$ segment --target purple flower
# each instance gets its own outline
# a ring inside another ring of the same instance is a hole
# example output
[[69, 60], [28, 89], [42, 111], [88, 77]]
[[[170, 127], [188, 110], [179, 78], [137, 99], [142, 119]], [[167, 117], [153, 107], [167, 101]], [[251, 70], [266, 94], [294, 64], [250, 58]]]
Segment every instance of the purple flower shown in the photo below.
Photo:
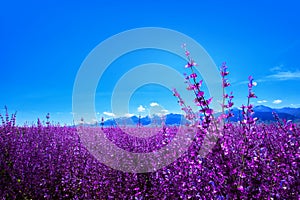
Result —
[[173, 90], [173, 95], [177, 97], [181, 97], [180, 96], [176, 89], [174, 87]]
[[190, 56], [190, 52], [186, 50], [185, 53], [185, 54], [188, 58]]
[[204, 95], [204, 91], [198, 91], [197, 96], [198, 97], [203, 97]]
[[223, 86], [224, 88], [230, 86], [230, 84], [225, 78], [223, 81]]
[[196, 73], [192, 73], [190, 76], [190, 78], [196, 78], [197, 76], [197, 74]]
[[190, 60], [187, 64], [186, 66], [185, 64], [185, 68], [190, 68], [194, 66], [197, 66], [197, 62], [196, 64], [193, 60]]
[[248, 98], [257, 98], [257, 96], [252, 92], [250, 92], [248, 96]]

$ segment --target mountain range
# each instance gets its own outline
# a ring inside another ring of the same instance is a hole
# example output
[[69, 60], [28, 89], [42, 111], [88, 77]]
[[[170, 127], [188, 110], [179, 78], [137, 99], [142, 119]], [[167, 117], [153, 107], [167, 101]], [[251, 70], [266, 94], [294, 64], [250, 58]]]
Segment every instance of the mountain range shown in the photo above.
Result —
[[[140, 120], [140, 124], [144, 126], [151, 125], [161, 125], [164, 120], [166, 125], [174, 125], [185, 124], [189, 122], [182, 116], [184, 115], [171, 113], [166, 115], [163, 120], [160, 116], [155, 115], [150, 117], [150, 116], [141, 117], [140, 119], [136, 116], [128, 117], [122, 117], [111, 119], [105, 120], [104, 125], [105, 126], [126, 125], [126, 126], [131, 125], [137, 125]], [[260, 122], [270, 122], [275, 121], [274, 117], [272, 113], [276, 112], [280, 119], [292, 120], [296, 122], [300, 122], [300, 108], [292, 108], [288, 107], [280, 108], [272, 108], [262, 105], [254, 107], [254, 113], [253, 117], [257, 117]], [[242, 115], [241, 110], [237, 108], [233, 108], [232, 111], [234, 115], [231, 119], [231, 121], [236, 122], [240, 120]], [[220, 113], [215, 114], [219, 115]]]
[[[268, 121], [267, 122], [275, 121], [275, 119], [273, 115], [273, 112], [277, 113], [278, 117], [281, 119], [291, 120], [296, 121], [300, 121], [300, 108], [292, 108], [288, 107], [280, 108], [271, 108], [263, 105], [259, 105], [259, 106], [254, 107], [254, 113], [253, 117], [257, 117], [259, 120], [260, 121], [264, 122]], [[233, 111], [234, 117], [231, 118], [232, 121], [237, 121], [241, 118], [242, 114], [240, 109], [234, 108]]]
[[185, 124], [189, 122], [184, 118], [184, 116], [180, 114], [175, 114], [171, 113], [169, 114], [168, 114], [163, 118], [157, 115], [141, 117], [140, 120], [138, 116], [127, 117], [123, 117], [105, 120], [104, 125], [107, 126], [114, 126], [118, 124], [119, 125], [127, 125], [125, 126], [132, 125], [138, 125], [139, 123], [144, 126], [151, 125], [161, 125], [163, 121], [167, 125], [176, 125]]

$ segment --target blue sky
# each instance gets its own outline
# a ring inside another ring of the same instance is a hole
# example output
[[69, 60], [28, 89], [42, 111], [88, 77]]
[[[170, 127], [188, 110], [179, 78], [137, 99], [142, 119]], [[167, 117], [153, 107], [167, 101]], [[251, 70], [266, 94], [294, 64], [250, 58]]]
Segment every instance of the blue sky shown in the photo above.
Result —
[[[252, 75], [258, 83], [254, 90], [259, 98], [253, 101], [256, 105], [261, 104], [273, 107], [300, 107], [299, 89], [300, 83], [300, 18], [298, 12], [300, 4], [298, 1], [216, 1], [212, 3], [205, 1], [100, 1], [63, 1], [9, 1], [1, 2], [0, 11], [0, 40], [1, 84], [0, 103], [1, 109], [6, 104], [11, 112], [18, 111], [17, 119], [19, 123], [36, 121], [37, 117], [44, 119], [49, 111], [52, 120], [63, 123], [72, 123], [72, 97], [73, 85], [78, 71], [82, 63], [87, 56], [99, 43], [116, 34], [131, 29], [143, 27], [162, 27], [178, 31], [187, 35], [202, 45], [218, 66], [226, 60], [230, 73], [229, 78], [233, 86], [228, 89], [234, 92], [236, 106], [246, 102], [247, 90], [247, 76]], [[110, 105], [110, 97], [113, 84], [128, 70], [132, 67], [143, 63], [154, 62], [163, 63], [174, 66], [182, 74], [184, 61], [165, 52], [149, 50], [141, 52], [133, 52], [118, 59], [111, 65], [104, 75], [98, 86], [96, 97], [96, 109], [99, 116], [110, 116], [112, 112]], [[179, 109], [169, 90], [158, 85], [146, 85], [139, 88], [132, 96], [129, 103], [129, 114], [138, 114], [138, 107], [140, 113], [144, 114], [153, 110], [158, 103], [164, 111], [175, 112]]]

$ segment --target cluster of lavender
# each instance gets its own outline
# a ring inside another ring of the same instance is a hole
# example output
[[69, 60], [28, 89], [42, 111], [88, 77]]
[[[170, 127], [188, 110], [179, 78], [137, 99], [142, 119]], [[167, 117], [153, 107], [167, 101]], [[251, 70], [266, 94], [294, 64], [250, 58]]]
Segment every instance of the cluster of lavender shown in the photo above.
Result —
[[[300, 161], [300, 126], [290, 121], [281, 121], [276, 124], [257, 124], [251, 125], [251, 131], [245, 132], [245, 128], [237, 124], [228, 123], [223, 135], [208, 155], [204, 159], [198, 153], [205, 134], [202, 129], [198, 129], [195, 141], [181, 157], [169, 165], [155, 172], [143, 174], [127, 173], [112, 169], [98, 162], [83, 145], [75, 128], [42, 123], [38, 125], [18, 127], [14, 125], [15, 117], [11, 118], [6, 114], [0, 126], [0, 199], [196, 199], [298, 199], [300, 183], [299, 177]], [[148, 139], [137, 139], [132, 136], [128, 136], [118, 128], [103, 128], [109, 139], [125, 150], [135, 152], [147, 152], [154, 150], [150, 145], [156, 145], [157, 149], [169, 143], [177, 132], [178, 127], [167, 127], [164, 132], [160, 132], [155, 136]], [[140, 131], [143, 127], [135, 130]]]
[[[191, 120], [193, 122], [192, 125], [197, 126], [201, 126], [204, 128], [208, 128], [210, 123], [213, 119], [213, 110], [209, 106], [212, 100], [212, 98], [208, 99], [205, 98], [204, 94], [205, 94], [203, 90], [201, 90], [201, 85], [202, 87], [203, 80], [198, 81], [197, 78], [198, 77], [196, 73], [195, 72], [194, 67], [197, 66], [197, 65], [191, 56], [189, 51], [187, 50], [186, 45], [183, 45], [188, 62], [185, 68], [189, 68], [191, 70], [191, 74], [187, 75], [188, 74], [184, 74], [185, 78], [185, 82], [187, 85], [187, 90], [188, 90], [192, 91], [195, 95], [195, 99], [194, 100], [195, 104], [199, 107], [199, 110], [196, 112], [193, 111], [190, 106], [186, 106], [185, 102], [177, 91], [175, 87], [173, 90], [173, 95], [177, 97], [178, 99], [179, 104], [182, 106], [182, 110], [185, 111], [187, 119]], [[199, 119], [200, 116], [200, 121]]]
[[[205, 93], [201, 89], [202, 84], [204, 80], [197, 80], [198, 75], [195, 72], [195, 66], [197, 66], [196, 62], [194, 61], [186, 47], [184, 43], [183, 47], [188, 61], [185, 67], [190, 69], [191, 71], [190, 75], [184, 74], [185, 78], [185, 82], [187, 85], [187, 89], [193, 92], [195, 96], [195, 103], [199, 108], [198, 112], [194, 112], [191, 107], [187, 106], [182, 98], [175, 88], [173, 91], [173, 95], [178, 98], [178, 102], [186, 114], [186, 118], [192, 121], [192, 126], [198, 125], [201, 121], [201, 126], [204, 130], [208, 128], [211, 123], [216, 120], [220, 120], [227, 119], [227, 123], [230, 123], [230, 118], [233, 117], [232, 108], [234, 104], [233, 99], [234, 97], [232, 91], [230, 94], [226, 93], [225, 89], [230, 86], [227, 76], [229, 75], [228, 66], [224, 62], [220, 68], [220, 73], [222, 80], [223, 95], [222, 108], [222, 114], [219, 119], [215, 119], [214, 115], [214, 110], [209, 107], [212, 100], [212, 97], [208, 99], [205, 98]], [[252, 76], [249, 76], [248, 91], [249, 92], [247, 106], [243, 105], [241, 106], [243, 115], [243, 119], [239, 121], [241, 124], [246, 125], [254, 124], [258, 119], [252, 117], [254, 113], [252, 104], [250, 104], [250, 98], [258, 98], [255, 94], [252, 89], [256, 84]], [[200, 117], [196, 114], [196, 113], [200, 113]], [[225, 108], [227, 110], [225, 113]], [[226, 124], [224, 126], [226, 129]]]
[[[221, 145], [226, 154], [228, 154], [228, 148], [224, 148], [228, 142], [225, 138], [232, 140], [237, 138], [241, 139], [236, 141], [239, 144], [237, 149], [235, 149], [234, 153], [241, 153], [239, 159], [235, 162], [240, 164], [234, 169], [235, 173], [243, 174], [235, 177], [236, 182], [233, 190], [239, 191], [241, 195], [234, 195], [230, 198], [240, 198], [253, 197], [245, 195], [248, 193], [245, 189], [253, 188], [249, 182], [245, 182], [245, 176], [245, 172], [249, 166], [253, 166], [253, 161], [251, 164], [247, 163], [247, 159], [251, 161], [251, 150], [253, 153], [253, 147], [264, 146], [266, 143], [259, 144], [258, 140], [261, 135], [261, 129], [263, 126], [263, 132], [267, 134], [266, 129], [266, 125], [256, 125], [257, 118], [253, 118], [254, 111], [253, 106], [250, 102], [251, 98], [258, 98], [253, 91], [253, 86], [257, 85], [252, 76], [247, 77], [249, 81], [248, 88], [247, 105], [241, 105], [242, 113], [242, 119], [239, 120], [240, 127], [230, 122], [230, 118], [234, 116], [232, 110], [234, 97], [232, 92], [229, 94], [224, 90], [231, 85], [226, 77], [229, 75], [228, 68], [224, 62], [220, 68], [220, 72], [222, 80], [223, 95], [222, 108], [222, 115], [217, 119], [215, 119], [214, 110], [209, 108], [212, 98], [205, 100], [204, 92], [200, 90], [203, 80], [195, 80], [198, 76], [195, 72], [194, 67], [197, 65], [184, 44], [183, 46], [188, 61], [185, 68], [190, 68], [192, 72], [188, 75], [184, 74], [187, 86], [188, 84], [187, 90], [191, 90], [195, 96], [195, 103], [200, 108], [198, 112], [205, 114], [199, 116], [195, 114], [193, 110], [185, 104], [179, 93], [174, 89], [174, 96], [178, 98], [178, 101], [183, 110], [191, 121], [191, 126], [200, 128], [202, 134], [206, 134], [210, 133], [212, 129], [209, 129], [216, 123], [225, 122], [223, 127], [216, 127], [213, 131], [219, 133], [220, 129], [222, 130], [222, 134], [215, 134], [222, 137], [218, 140], [218, 145], [221, 141], [225, 141]], [[285, 134], [289, 133], [295, 136], [295, 140], [299, 145], [299, 136], [296, 131], [296, 125], [290, 121], [281, 121], [275, 112], [273, 113], [278, 125], [276, 129], [280, 128]], [[294, 149], [297, 156], [297, 161], [299, 161], [299, 150]], [[259, 194], [256, 198], [261, 198], [261, 192], [263, 189], [259, 187], [260, 192], [256, 192]], [[299, 180], [294, 182], [294, 187], [299, 187]], [[276, 151], [269, 146], [268, 151]], [[252, 169], [248, 169], [250, 175], [253, 171], [253, 167]], [[273, 138], [276, 135], [271, 131]], [[255, 160], [257, 163], [257, 157], [255, 153]], [[292, 180], [297, 180], [294, 176]], [[228, 193], [224, 193], [228, 198]], [[280, 196], [276, 194], [276, 199]], [[234, 143], [231, 141], [232, 148]], [[291, 162], [295, 165], [296, 165], [296, 162]], [[256, 168], [260, 166], [255, 164]], [[299, 176], [299, 170], [296, 175]], [[260, 177], [258, 182], [260, 183], [261, 177]], [[259, 148], [263, 150], [267, 148]], [[225, 198], [223, 194], [221, 198]], [[255, 194], [250, 192], [251, 195]], [[229, 129], [232, 132], [228, 132]], [[265, 199], [268, 196], [264, 196]], [[270, 191], [265, 188], [265, 190]]]
[[[232, 100], [233, 100], [234, 97], [232, 92], [229, 94], [226, 93], [225, 88], [229, 87], [230, 85], [227, 78], [225, 78], [229, 75], [229, 71], [227, 71], [228, 68], [225, 62], [221, 65], [220, 72], [222, 79], [223, 97], [222, 108], [222, 112], [221, 119], [226, 118], [228, 123], [230, 120], [230, 118], [234, 116], [232, 112], [232, 108], [234, 104]], [[225, 113], [225, 109], [227, 109], [227, 113]], [[225, 129], [226, 127], [226, 123], [224, 127]], [[225, 103], [226, 101], [227, 99], [227, 104]]]

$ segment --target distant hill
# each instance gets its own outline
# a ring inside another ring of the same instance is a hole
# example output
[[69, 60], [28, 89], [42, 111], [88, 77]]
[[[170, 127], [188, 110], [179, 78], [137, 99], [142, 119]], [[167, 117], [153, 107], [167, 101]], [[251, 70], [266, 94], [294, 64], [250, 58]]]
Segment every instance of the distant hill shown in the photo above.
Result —
[[[274, 112], [278, 115], [280, 119], [295, 120], [300, 120], [300, 108], [283, 108], [277, 109], [268, 107], [263, 105], [259, 105], [259, 106], [254, 107], [254, 113], [253, 117], [257, 117], [260, 121], [275, 121], [274, 117], [272, 113]], [[235, 108], [233, 109], [234, 117], [230, 120], [234, 121], [237, 121], [241, 119], [242, 115], [241, 110]]]
[[[278, 114], [279, 118], [284, 119], [296, 121], [300, 121], [300, 108], [291, 108], [287, 107], [283, 108], [272, 108], [262, 105], [254, 107], [254, 112], [255, 112], [253, 116], [258, 118], [259, 121], [268, 122], [275, 121], [272, 112], [276, 112]], [[105, 121], [104, 125], [107, 126], [125, 125], [128, 126], [136, 126], [139, 121], [139, 116], [133, 116], [131, 117], [122, 117], [113, 119], [109, 119]], [[164, 118], [166, 125], [176, 125], [185, 124], [189, 121], [185, 119], [183, 115], [179, 114], [169, 113]], [[141, 125], [145, 126], [154, 125], [162, 125], [162, 118], [156, 115], [153, 116], [149, 116], [141, 117], [140, 121]], [[242, 115], [241, 110], [237, 108], [233, 108], [234, 117], [231, 118], [231, 121], [237, 122], [241, 119]], [[220, 115], [220, 112], [215, 115]]]
[[280, 113], [284, 113], [292, 115], [299, 119], [300, 117], [300, 108], [294, 108], [284, 107], [286, 108], [275, 109], [276, 112]]
[[[132, 126], [136, 126], [139, 122], [139, 117], [135, 116], [131, 116], [133, 117], [122, 117], [113, 119], [109, 119], [104, 122], [104, 125], [107, 126], [116, 126], [117, 124], [122, 126], [123, 125]], [[171, 113], [164, 116], [164, 120], [166, 125], [177, 125], [184, 124], [188, 122], [184, 117], [184, 116], [180, 114], [175, 114]], [[163, 120], [162, 118], [156, 115], [152, 116], [149, 116], [141, 117], [140, 120], [141, 125], [146, 126], [151, 125], [155, 126], [156, 125], [161, 125]]]

